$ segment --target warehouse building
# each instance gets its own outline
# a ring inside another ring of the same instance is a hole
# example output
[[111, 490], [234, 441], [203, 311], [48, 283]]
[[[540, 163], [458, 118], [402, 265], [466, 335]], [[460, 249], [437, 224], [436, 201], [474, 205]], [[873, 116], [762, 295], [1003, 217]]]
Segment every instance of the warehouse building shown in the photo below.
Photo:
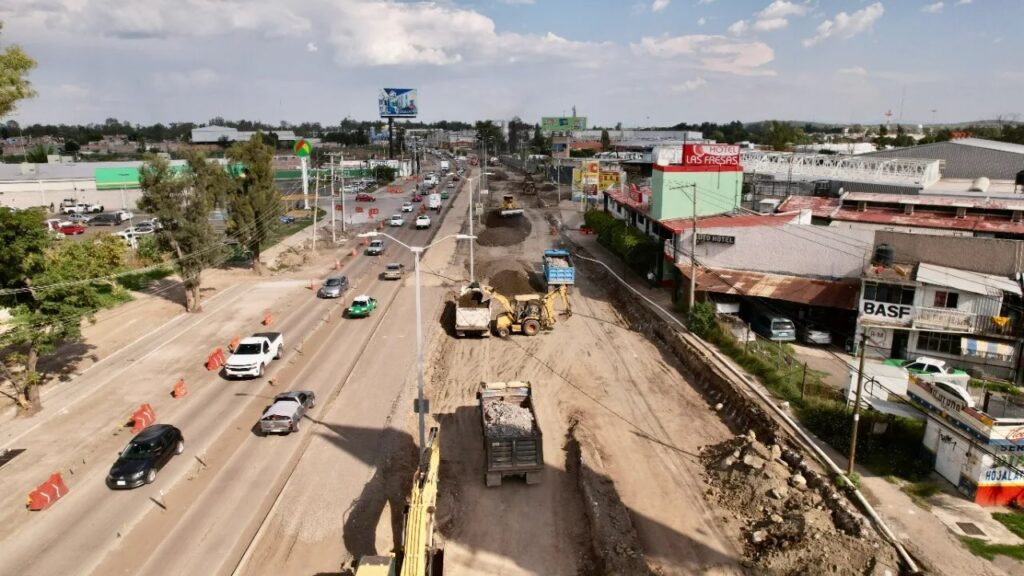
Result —
[[[193, 129], [191, 132], [191, 142], [194, 144], [216, 144], [220, 142], [229, 142], [248, 141], [257, 133], [254, 131], [240, 131], [234, 128], [212, 125]], [[298, 139], [292, 130], [275, 130], [268, 132], [276, 135], [279, 142], [293, 142]]]

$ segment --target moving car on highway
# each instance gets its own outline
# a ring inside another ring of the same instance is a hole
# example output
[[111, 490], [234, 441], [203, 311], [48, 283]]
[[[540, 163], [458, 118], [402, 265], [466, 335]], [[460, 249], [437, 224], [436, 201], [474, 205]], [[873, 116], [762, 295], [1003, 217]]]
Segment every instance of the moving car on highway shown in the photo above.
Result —
[[388, 225], [392, 227], [400, 227], [404, 225], [404, 219], [400, 214], [396, 214], [391, 216], [388, 221]]
[[129, 441], [128, 445], [119, 454], [106, 479], [107, 486], [112, 489], [131, 489], [154, 481], [157, 473], [173, 456], [182, 454], [184, 450], [184, 439], [179, 429], [169, 424], [155, 424], [144, 429]]
[[386, 265], [381, 277], [386, 280], [398, 280], [402, 278], [404, 274], [404, 265], [399, 263], [390, 263]]
[[276, 396], [273, 403], [264, 412], [260, 420], [260, 430], [265, 434], [279, 433], [286, 434], [300, 431], [300, 421], [307, 411], [316, 406], [316, 400], [314, 392], [306, 390], [281, 393]]
[[263, 333], [257, 333], [247, 338], [242, 339], [225, 364], [224, 369], [225, 375], [230, 378], [241, 377], [262, 377], [268, 364], [275, 359], [280, 359], [283, 351], [283, 335], [278, 332], [267, 332]]
[[375, 202], [376, 198], [370, 194], [364, 193], [360, 193], [355, 195], [355, 201], [360, 202]]
[[376, 299], [367, 295], [361, 295], [354, 298], [351, 305], [345, 311], [345, 315], [350, 318], [362, 318], [370, 316], [371, 312], [376, 308], [377, 303]]
[[384, 241], [380, 239], [375, 239], [370, 241], [370, 242], [366, 249], [365, 253], [368, 255], [382, 255], [386, 252]]
[[410, 202], [404, 202], [401, 208], [401, 212], [406, 213], [410, 213], [414, 211], [414, 207], [412, 203]]
[[339, 298], [343, 292], [347, 291], [349, 284], [347, 277], [343, 276], [339, 276], [337, 277], [331, 277], [327, 278], [319, 290], [317, 295], [323, 298]]
[[426, 229], [430, 227], [431, 222], [429, 216], [424, 214], [417, 217], [415, 221], [415, 229]]

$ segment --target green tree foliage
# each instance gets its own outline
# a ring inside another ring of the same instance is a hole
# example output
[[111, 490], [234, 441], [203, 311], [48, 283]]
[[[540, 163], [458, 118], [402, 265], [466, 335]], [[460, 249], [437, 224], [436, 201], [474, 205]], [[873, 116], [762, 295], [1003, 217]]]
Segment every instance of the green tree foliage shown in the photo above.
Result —
[[501, 128], [489, 120], [485, 121], [478, 121], [475, 125], [477, 143], [486, 145], [489, 154], [495, 154], [500, 149], [504, 148], [505, 142]]
[[533, 138], [530, 143], [531, 151], [537, 154], [548, 154], [551, 150], [551, 144], [550, 140], [544, 136], [539, 124], [534, 126]]
[[396, 178], [397, 170], [385, 165], [377, 165], [371, 170], [371, 174], [379, 184], [387, 184], [391, 182]]
[[120, 289], [110, 280], [87, 281], [111, 275], [122, 267], [126, 249], [122, 239], [106, 234], [91, 242], [64, 242], [53, 244], [43, 225], [44, 214], [36, 210], [14, 213], [7, 209], [0, 209], [0, 235], [3, 239], [0, 257], [3, 267], [0, 277], [4, 289], [21, 289], [0, 297], [0, 303], [11, 310], [12, 321], [2, 340], [11, 352], [3, 359], [5, 365], [20, 365], [17, 399], [23, 408], [34, 411], [42, 407], [38, 388], [41, 378], [37, 371], [38, 359], [64, 343], [80, 339], [82, 319], [91, 319], [94, 312], [103, 306], [109, 293]]
[[707, 302], [695, 302], [693, 308], [689, 311], [687, 319], [687, 327], [696, 335], [704, 339], [709, 339], [713, 332], [719, 329], [716, 321], [714, 304]]
[[[12, 113], [19, 101], [32, 97], [36, 94], [27, 78], [30, 71], [36, 67], [36, 61], [30, 57], [18, 46], [12, 45], [0, 52], [0, 118]], [[0, 20], [0, 32], [4, 24]]]
[[68, 153], [76, 153], [80, 151], [81, 147], [75, 140], [70, 139], [65, 141], [64, 146], [64, 151]]
[[809, 141], [804, 132], [800, 129], [787, 122], [782, 122], [773, 120], [759, 126], [756, 132], [752, 132], [752, 140], [764, 145], [771, 147], [773, 150], [780, 151], [790, 150], [793, 145], [803, 143]]
[[140, 169], [140, 186], [143, 194], [139, 202], [140, 208], [158, 217], [164, 228], [156, 236], [161, 249], [169, 253], [185, 290], [185, 308], [189, 313], [202, 311], [201, 292], [201, 275], [204, 270], [220, 262], [224, 253], [224, 247], [210, 223], [209, 216], [216, 198], [226, 198], [231, 186], [231, 179], [219, 165], [209, 163], [203, 154], [191, 151], [188, 156], [188, 170], [182, 173], [173, 172], [165, 159], [149, 155]]
[[42, 144], [37, 144], [26, 152], [26, 161], [33, 163], [40, 164], [48, 162], [48, 155], [52, 153], [52, 149], [50, 146]]
[[600, 140], [602, 150], [606, 151], [611, 149], [611, 140], [607, 129], [603, 129], [601, 133]]
[[227, 204], [230, 213], [227, 224], [227, 233], [253, 254], [253, 270], [261, 274], [260, 259], [261, 249], [267, 244], [279, 224], [279, 217], [282, 212], [281, 196], [275, 187], [273, 179], [274, 175], [272, 164], [274, 149], [263, 141], [262, 133], [257, 133], [249, 141], [236, 143], [228, 150], [227, 155], [231, 162], [242, 165], [244, 169], [231, 190]]

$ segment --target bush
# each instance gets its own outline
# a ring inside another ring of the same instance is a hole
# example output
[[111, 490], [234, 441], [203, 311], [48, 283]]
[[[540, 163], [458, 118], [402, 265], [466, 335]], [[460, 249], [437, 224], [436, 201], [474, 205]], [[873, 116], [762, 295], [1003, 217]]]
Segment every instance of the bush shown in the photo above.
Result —
[[719, 329], [715, 317], [715, 309], [712, 304], [705, 302], [699, 302], [694, 304], [687, 317], [687, 326], [693, 333], [706, 340], [712, 335], [712, 332]]
[[140, 236], [137, 241], [136, 256], [143, 264], [148, 265], [159, 263], [163, 261], [163, 256], [160, 251], [155, 234]]
[[602, 210], [588, 210], [584, 215], [584, 221], [586, 226], [595, 232], [599, 234], [609, 227], [615, 224], [617, 221], [612, 215]]

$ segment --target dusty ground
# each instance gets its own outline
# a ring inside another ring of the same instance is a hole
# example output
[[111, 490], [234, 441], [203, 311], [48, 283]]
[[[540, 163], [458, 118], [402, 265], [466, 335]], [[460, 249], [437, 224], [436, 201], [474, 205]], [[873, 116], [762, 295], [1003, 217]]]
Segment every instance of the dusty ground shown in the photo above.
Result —
[[[572, 294], [573, 317], [560, 319], [552, 331], [533, 337], [453, 339], [438, 322], [428, 358], [428, 393], [442, 429], [442, 494], [438, 505], [447, 574], [686, 574], [787, 573], [802, 560], [784, 551], [770, 563], [749, 546], [749, 526], [762, 519], [761, 510], [737, 509], [724, 503], [706, 477], [700, 454], [703, 448], [732, 440], [735, 435], [687, 380], [678, 362], [630, 327], [598, 281], [582, 276]], [[475, 397], [480, 381], [528, 380], [534, 385], [539, 422], [544, 433], [545, 472], [543, 482], [536, 487], [508, 478], [500, 488], [484, 487], [482, 432]], [[533, 232], [521, 240], [507, 235], [502, 245], [477, 247], [476, 276], [506, 294], [540, 289], [540, 251], [555, 244], [545, 210], [530, 208], [525, 216]], [[492, 182], [492, 200], [505, 191], [519, 192], [520, 186], [513, 173], [509, 181]], [[826, 554], [848, 544], [837, 537], [831, 548], [813, 541]], [[839, 567], [853, 566], [864, 557], [851, 555], [849, 563], [833, 562]], [[834, 528], [821, 534], [838, 535]], [[828, 524], [828, 514], [818, 521]]]

